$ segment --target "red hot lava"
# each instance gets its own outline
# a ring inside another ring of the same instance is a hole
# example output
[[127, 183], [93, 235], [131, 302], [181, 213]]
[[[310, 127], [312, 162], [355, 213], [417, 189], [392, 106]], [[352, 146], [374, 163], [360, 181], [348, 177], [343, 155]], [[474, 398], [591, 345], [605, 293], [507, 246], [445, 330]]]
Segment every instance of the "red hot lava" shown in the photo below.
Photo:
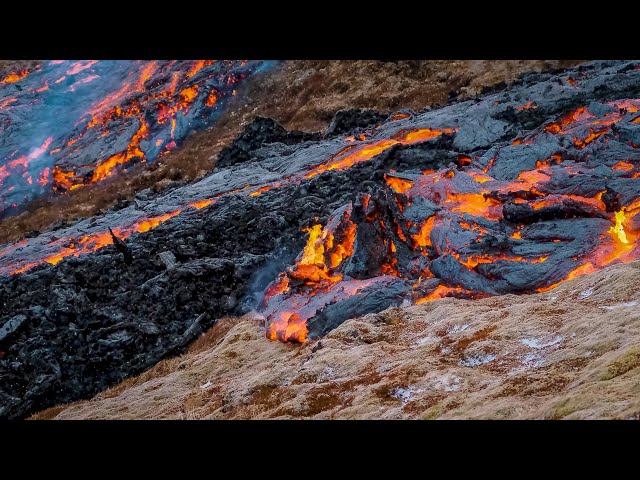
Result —
[[[151, 161], [177, 147], [190, 132], [206, 127], [216, 120], [228, 97], [232, 95], [238, 83], [265, 62], [199, 60], [193, 61], [108, 61], [84, 60], [40, 62], [32, 71], [15, 72], [0, 80], [0, 129], [7, 140], [0, 149], [0, 216], [17, 212], [8, 205], [22, 206], [35, 197], [53, 192], [61, 193], [105, 180], [135, 163]], [[28, 168], [16, 167], [15, 158], [27, 156], [45, 134], [50, 144]]]
[[[640, 156], [634, 154], [616, 161], [614, 152], [607, 156], [607, 144], [611, 139], [622, 140], [613, 124], [633, 124], [640, 100], [625, 100], [608, 103], [603, 113], [594, 114], [586, 107], [580, 108], [533, 132], [524, 145], [520, 142], [505, 146], [488, 158], [469, 158], [455, 169], [445, 168], [435, 173], [427, 171], [421, 175], [388, 173], [385, 177], [389, 191], [375, 197], [361, 196], [357, 205], [348, 205], [338, 210], [326, 226], [316, 225], [310, 229], [307, 245], [290, 269], [282, 273], [266, 290], [263, 305], [268, 338], [302, 343], [310, 333], [321, 334], [323, 322], [331, 322], [341, 302], [347, 304], [350, 296], [361, 294], [365, 303], [367, 287], [374, 283], [379, 291], [389, 287], [389, 277], [406, 284], [403, 293], [385, 305], [407, 302], [422, 303], [451, 295], [472, 298], [505, 293], [546, 292], [564, 281], [614, 264], [640, 258], [640, 188], [633, 180], [640, 169]], [[401, 140], [378, 140], [362, 147], [350, 147], [305, 176], [311, 177], [333, 168], [347, 168], [363, 158], [370, 159]], [[568, 147], [545, 158], [534, 159], [530, 164], [510, 160], [517, 150], [548, 141], [546, 133], [568, 141]], [[338, 261], [332, 262], [330, 254], [336, 243], [344, 247]], [[588, 148], [594, 159], [581, 153]], [[366, 269], [353, 268], [357, 265], [367, 265]], [[523, 109], [535, 107], [530, 101]], [[356, 209], [365, 213], [354, 216]]]

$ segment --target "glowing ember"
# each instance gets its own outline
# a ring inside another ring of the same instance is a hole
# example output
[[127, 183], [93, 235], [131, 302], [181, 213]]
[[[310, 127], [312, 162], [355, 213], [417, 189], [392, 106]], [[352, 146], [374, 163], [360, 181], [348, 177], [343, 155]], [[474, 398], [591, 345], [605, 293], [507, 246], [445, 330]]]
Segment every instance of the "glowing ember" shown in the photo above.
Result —
[[532, 101], [530, 101], [521, 107], [519, 107], [515, 110], [522, 111], [528, 109], [534, 109], [538, 108], [536, 104]]
[[217, 94], [215, 90], [212, 90], [208, 96], [206, 102], [206, 106], [211, 107], [215, 106], [218, 99], [218, 98]]
[[629, 162], [621, 161], [617, 163], [612, 167], [613, 170], [622, 171], [629, 171], [634, 169], [634, 165]]

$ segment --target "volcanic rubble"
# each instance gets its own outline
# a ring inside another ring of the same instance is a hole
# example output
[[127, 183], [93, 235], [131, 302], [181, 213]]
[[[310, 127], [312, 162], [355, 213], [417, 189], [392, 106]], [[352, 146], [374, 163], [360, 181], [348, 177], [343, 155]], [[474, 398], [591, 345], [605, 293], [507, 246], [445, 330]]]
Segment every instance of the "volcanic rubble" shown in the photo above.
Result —
[[206, 179], [156, 195], [148, 191], [102, 215], [0, 248], [0, 418], [18, 418], [52, 405], [88, 397], [181, 351], [219, 318], [256, 309], [264, 316], [266, 337], [295, 343], [319, 336], [355, 316], [450, 295], [468, 298], [549, 290], [565, 279], [639, 257], [637, 248], [640, 187], [640, 62], [595, 62], [558, 74], [530, 74], [506, 89], [433, 110], [399, 112], [382, 120], [369, 113], [342, 113], [324, 135], [285, 131], [271, 120], [259, 117], [221, 156], [219, 165]]

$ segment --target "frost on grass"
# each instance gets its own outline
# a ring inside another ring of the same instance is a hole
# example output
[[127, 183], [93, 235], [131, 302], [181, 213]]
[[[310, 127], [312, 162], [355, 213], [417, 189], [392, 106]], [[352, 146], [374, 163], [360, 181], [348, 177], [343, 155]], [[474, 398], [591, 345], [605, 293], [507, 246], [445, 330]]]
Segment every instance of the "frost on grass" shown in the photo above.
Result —
[[608, 310], [614, 310], [620, 308], [632, 307], [638, 305], [638, 301], [629, 301], [631, 302], [626, 302], [612, 305], [608, 306], [602, 306], [601, 308]]
[[412, 400], [415, 393], [421, 393], [425, 390], [420, 388], [416, 389], [411, 386], [406, 388], [398, 387], [394, 388], [391, 392], [391, 397], [395, 398], [399, 400], [404, 404], [405, 404]]
[[461, 325], [455, 325], [452, 327], [451, 328], [448, 333], [453, 334], [459, 333], [464, 331], [468, 329], [471, 326], [468, 324], [463, 324]]
[[522, 358], [522, 363], [525, 367], [530, 368], [540, 368], [543, 364], [543, 359], [539, 353], [527, 353]]
[[435, 389], [447, 392], [453, 392], [461, 390], [461, 378], [451, 374], [446, 374], [437, 378], [433, 385]]
[[580, 293], [578, 297], [580, 299], [585, 299], [590, 297], [593, 293], [593, 288], [588, 288]]
[[556, 345], [560, 343], [564, 338], [564, 337], [557, 335], [546, 341], [545, 342], [545, 337], [531, 338], [526, 338], [521, 340], [520, 342], [527, 347], [537, 349], [541, 349]]
[[461, 365], [468, 367], [474, 367], [489, 363], [495, 360], [496, 356], [492, 354], [477, 354], [468, 356], [461, 360]]

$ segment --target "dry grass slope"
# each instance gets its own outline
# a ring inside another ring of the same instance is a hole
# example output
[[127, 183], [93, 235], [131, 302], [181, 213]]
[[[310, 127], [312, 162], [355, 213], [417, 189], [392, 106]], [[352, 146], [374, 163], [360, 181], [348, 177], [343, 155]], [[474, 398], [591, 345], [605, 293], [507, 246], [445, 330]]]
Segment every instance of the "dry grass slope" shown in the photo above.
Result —
[[163, 361], [142, 375], [130, 379], [88, 401], [53, 408], [35, 415], [35, 419], [246, 419], [282, 418], [353, 419], [526, 419], [640, 419], [640, 262], [632, 262], [569, 281], [548, 293], [523, 296], [508, 295], [475, 301], [448, 298], [404, 309], [393, 309], [348, 321], [322, 339], [298, 347], [265, 340], [259, 320], [251, 316], [224, 319], [191, 346], [190, 351], [181, 357]]

